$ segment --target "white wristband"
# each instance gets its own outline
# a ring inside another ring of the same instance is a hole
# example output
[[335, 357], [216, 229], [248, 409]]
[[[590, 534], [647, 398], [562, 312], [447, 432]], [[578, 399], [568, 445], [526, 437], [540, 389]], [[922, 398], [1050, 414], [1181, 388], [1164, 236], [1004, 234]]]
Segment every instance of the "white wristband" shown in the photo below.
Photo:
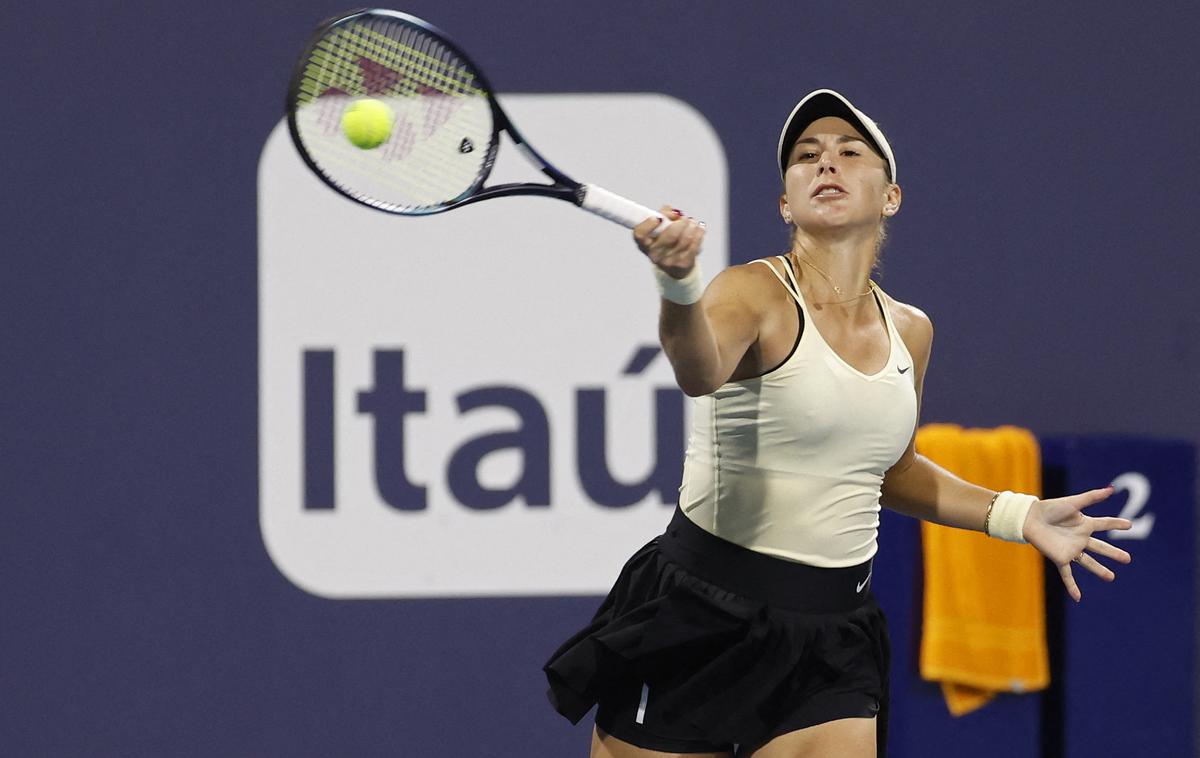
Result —
[[700, 267], [698, 262], [687, 275], [681, 279], [675, 279], [657, 266], [652, 266], [657, 282], [659, 291], [662, 298], [674, 303], [682, 305], [690, 305], [699, 301], [703, 294], [704, 289], [701, 279]]
[[989, 513], [985, 520], [985, 530], [989, 536], [1011, 542], [1026, 543], [1023, 534], [1023, 526], [1029, 511], [1038, 498], [1030, 495], [1005, 491], [997, 494], [989, 508]]

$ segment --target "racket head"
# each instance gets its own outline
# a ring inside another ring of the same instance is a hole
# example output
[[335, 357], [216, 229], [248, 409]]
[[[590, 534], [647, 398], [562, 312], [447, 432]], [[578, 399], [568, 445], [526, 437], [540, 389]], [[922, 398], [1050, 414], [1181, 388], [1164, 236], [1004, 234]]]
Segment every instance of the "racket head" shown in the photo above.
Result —
[[[434, 26], [414, 16], [386, 9], [364, 9], [324, 21], [314, 32], [293, 69], [286, 104], [289, 133], [303, 160], [326, 184], [347, 197], [380, 210], [403, 215], [422, 215], [440, 212], [473, 200], [493, 167], [501, 129], [510, 128], [485, 77], [464, 52]], [[366, 148], [354, 145], [342, 124], [348, 108], [367, 99], [376, 101], [374, 114], [391, 113], [391, 124], [380, 144]]]

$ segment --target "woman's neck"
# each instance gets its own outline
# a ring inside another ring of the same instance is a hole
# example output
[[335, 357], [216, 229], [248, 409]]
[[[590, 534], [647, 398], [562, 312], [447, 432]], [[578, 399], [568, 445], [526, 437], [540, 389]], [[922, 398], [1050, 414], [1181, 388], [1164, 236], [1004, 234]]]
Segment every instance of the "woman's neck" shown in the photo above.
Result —
[[870, 299], [862, 296], [870, 290], [869, 278], [874, 266], [876, 254], [876, 235], [841, 235], [835, 238], [816, 238], [799, 230], [793, 237], [792, 252], [813, 276], [803, 277], [808, 280], [807, 293], [814, 302], [825, 304], [839, 303], [849, 310], [857, 310], [861, 303], [873, 304]]

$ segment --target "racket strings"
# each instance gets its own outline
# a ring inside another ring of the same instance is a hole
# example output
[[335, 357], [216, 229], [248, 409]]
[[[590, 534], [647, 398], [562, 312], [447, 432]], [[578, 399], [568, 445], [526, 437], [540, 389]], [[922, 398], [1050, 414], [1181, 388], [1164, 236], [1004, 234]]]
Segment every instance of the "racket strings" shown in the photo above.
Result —
[[[421, 53], [409, 46], [394, 51], [355, 35], [348, 29], [342, 31], [341, 39], [324, 39], [313, 52], [308, 71], [315, 72], [316, 76], [309, 74], [304, 91], [311, 98], [322, 94], [315, 85], [339, 82], [351, 85], [365, 94], [398, 94], [407, 95], [442, 94], [454, 96], [485, 96], [486, 92], [474, 85], [474, 76], [470, 71], [454, 70], [447, 66], [445, 74], [411, 57]], [[405, 52], [410, 53], [409, 57], [402, 57]]]
[[[390, 50], [394, 61], [403, 61], [403, 73], [413, 79], [423, 78], [421, 86], [432, 87], [448, 94], [484, 96], [486, 92], [477, 86], [474, 72], [459, 61], [456, 56], [439, 42], [427, 36], [406, 28], [400, 31], [399, 39], [392, 38], [366, 26], [361, 26], [363, 43], [370, 39], [372, 52], [385, 53]], [[419, 45], [429, 44], [431, 54], [423, 51], [412, 43]]]
[[[450, 203], [472, 188], [488, 170], [492, 132], [492, 115], [486, 92], [479, 84], [473, 69], [444, 45], [420, 29], [379, 18], [334, 28], [311, 48], [295, 98], [296, 124], [306, 151], [326, 177], [354, 195], [377, 205], [413, 212]], [[369, 151], [355, 147], [341, 131], [341, 117], [346, 106], [362, 96], [377, 98], [387, 104], [395, 116], [390, 135], [381, 146]]]
[[[384, 65], [362, 57], [352, 58], [355, 53], [352, 49], [342, 50], [331, 49], [315, 51], [301, 89], [308, 96], [301, 101], [309, 101], [334, 88], [339, 92], [350, 90], [349, 94], [386, 95], [392, 94], [419, 95], [425, 98], [403, 98], [399, 104], [410, 104], [409, 110], [419, 110], [424, 117], [423, 136], [427, 137], [448, 120], [462, 103], [465, 96], [486, 96], [486, 92], [469, 84], [474, 79], [459, 80], [456, 90], [436, 89], [402, 69], [390, 68], [388, 64], [403, 63], [404, 61], [389, 61]], [[376, 74], [374, 83], [371, 74], [375, 67], [391, 74]], [[387, 88], [379, 86], [379, 79], [389, 79]], [[490, 123], [478, 124], [478, 128], [489, 129]]]

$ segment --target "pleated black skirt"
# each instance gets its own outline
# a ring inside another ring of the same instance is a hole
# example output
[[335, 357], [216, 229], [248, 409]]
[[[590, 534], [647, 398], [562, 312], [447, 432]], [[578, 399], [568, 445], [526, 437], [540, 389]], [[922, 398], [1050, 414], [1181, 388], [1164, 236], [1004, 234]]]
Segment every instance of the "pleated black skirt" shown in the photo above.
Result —
[[551, 703], [558, 712], [576, 724], [598, 703], [597, 725], [609, 734], [645, 748], [674, 752], [749, 751], [784, 733], [840, 718], [876, 716], [878, 756], [886, 756], [889, 648], [885, 618], [870, 591], [871, 562], [847, 568], [819, 568], [758, 553], [711, 535], [677, 509], [666, 531], [631, 557], [589, 625], [562, 645], [545, 665]]

